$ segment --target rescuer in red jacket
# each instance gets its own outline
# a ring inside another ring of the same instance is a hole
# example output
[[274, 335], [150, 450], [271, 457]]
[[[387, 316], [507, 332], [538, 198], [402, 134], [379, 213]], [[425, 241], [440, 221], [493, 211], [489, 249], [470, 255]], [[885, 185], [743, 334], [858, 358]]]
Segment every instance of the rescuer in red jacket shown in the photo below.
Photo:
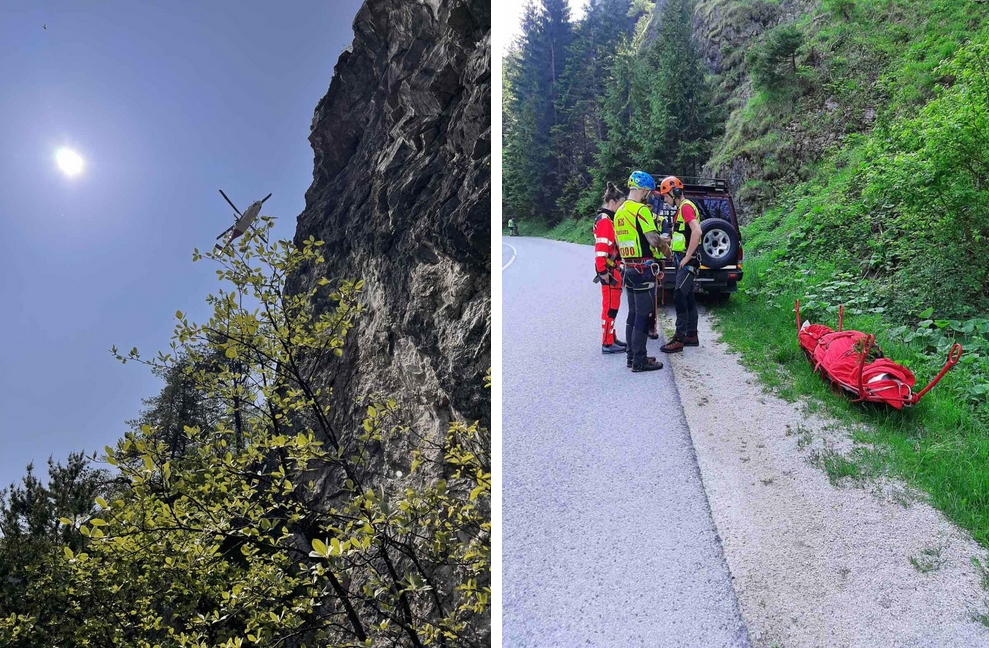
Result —
[[626, 353], [626, 344], [616, 338], [614, 323], [620, 307], [622, 291], [622, 280], [618, 267], [619, 255], [612, 218], [625, 199], [625, 195], [613, 184], [609, 182], [604, 197], [603, 203], [594, 222], [596, 282], [600, 282], [602, 289], [602, 354]]

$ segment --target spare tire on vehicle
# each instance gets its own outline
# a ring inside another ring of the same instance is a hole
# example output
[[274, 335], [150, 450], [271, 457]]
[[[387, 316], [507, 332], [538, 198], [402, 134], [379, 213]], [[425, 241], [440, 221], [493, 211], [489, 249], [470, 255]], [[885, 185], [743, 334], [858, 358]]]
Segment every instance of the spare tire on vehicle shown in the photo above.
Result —
[[713, 269], [720, 269], [736, 261], [739, 247], [738, 235], [733, 225], [727, 220], [716, 218], [708, 218], [701, 222], [702, 237], [698, 247], [702, 264]]

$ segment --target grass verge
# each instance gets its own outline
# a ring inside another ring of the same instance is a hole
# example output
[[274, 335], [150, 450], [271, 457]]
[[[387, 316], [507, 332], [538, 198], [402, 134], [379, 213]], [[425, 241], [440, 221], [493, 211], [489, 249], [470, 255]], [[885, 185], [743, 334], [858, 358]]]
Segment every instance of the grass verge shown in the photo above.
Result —
[[[567, 219], [553, 226], [549, 226], [544, 223], [535, 220], [519, 221], [519, 236], [539, 237], [574, 243], [592, 245], [594, 241], [593, 232], [593, 218], [588, 217], [579, 219]], [[503, 229], [503, 236], [509, 236], [507, 227]]]
[[[862, 471], [872, 474], [887, 472], [930, 494], [930, 503], [945, 513], [948, 518], [971, 532], [979, 543], [989, 547], [989, 418], [983, 409], [960, 400], [964, 381], [972, 379], [960, 364], [913, 409], [901, 411], [852, 403], [843, 395], [832, 393], [828, 385], [816, 374], [801, 352], [797, 340], [793, 303], [797, 295], [785, 292], [769, 297], [758, 290], [758, 277], [767, 270], [768, 257], [748, 259], [745, 284], [728, 304], [714, 311], [715, 327], [729, 346], [740, 353], [742, 361], [773, 391], [790, 402], [809, 395], [811, 409], [821, 408], [836, 418], [856, 425], [855, 440], [873, 446], [875, 451], [860, 454], [855, 468], [845, 464], [831, 466], [836, 477], [851, 476]], [[894, 359], [911, 358], [911, 349], [888, 334], [893, 330], [882, 314], [847, 315], [846, 328], [874, 332], [886, 356]], [[922, 387], [932, 376], [925, 371], [917, 380]], [[834, 321], [822, 321], [834, 327]]]

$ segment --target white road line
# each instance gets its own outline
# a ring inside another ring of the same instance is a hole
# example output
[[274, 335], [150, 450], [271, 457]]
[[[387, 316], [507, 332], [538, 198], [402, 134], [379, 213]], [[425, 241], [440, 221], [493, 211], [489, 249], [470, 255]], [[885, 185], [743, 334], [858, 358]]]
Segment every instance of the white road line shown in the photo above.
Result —
[[503, 242], [502, 245], [509, 247], [512, 251], [512, 258], [504, 265], [502, 269], [503, 271], [509, 267], [513, 263], [517, 256], [517, 251], [514, 247], [509, 244]]

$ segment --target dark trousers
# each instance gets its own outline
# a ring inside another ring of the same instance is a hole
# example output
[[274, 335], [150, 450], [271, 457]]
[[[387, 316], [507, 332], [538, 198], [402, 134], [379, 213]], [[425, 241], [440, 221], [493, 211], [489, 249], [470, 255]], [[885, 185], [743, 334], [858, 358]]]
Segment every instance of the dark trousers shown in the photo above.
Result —
[[624, 276], [628, 308], [628, 314], [626, 325], [627, 356], [632, 360], [633, 367], [641, 367], [645, 365], [647, 360], [647, 352], [646, 347], [649, 318], [655, 307], [655, 294], [653, 289], [656, 279], [652, 272], [651, 268], [647, 267], [643, 270], [627, 267]]
[[696, 269], [690, 266], [677, 270], [675, 280], [673, 298], [676, 314], [676, 335], [682, 338], [688, 334], [695, 335], [697, 330], [698, 314], [694, 290], [695, 273]]
[[647, 330], [650, 332], [658, 332], [657, 323], [658, 298], [660, 286], [659, 287], [660, 281], [657, 278], [657, 287], [653, 289], [652, 293], [653, 301], [653, 307], [649, 314], [647, 325]]

